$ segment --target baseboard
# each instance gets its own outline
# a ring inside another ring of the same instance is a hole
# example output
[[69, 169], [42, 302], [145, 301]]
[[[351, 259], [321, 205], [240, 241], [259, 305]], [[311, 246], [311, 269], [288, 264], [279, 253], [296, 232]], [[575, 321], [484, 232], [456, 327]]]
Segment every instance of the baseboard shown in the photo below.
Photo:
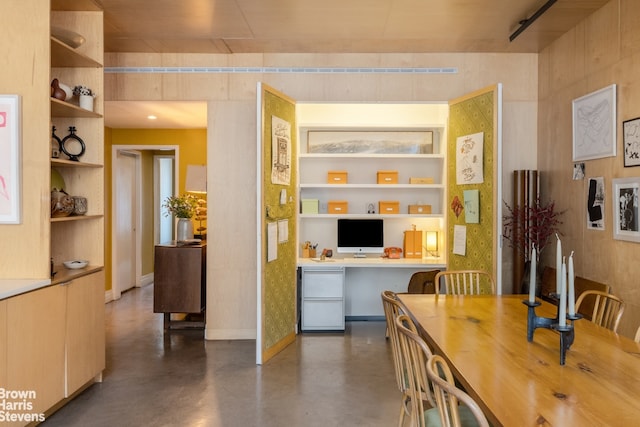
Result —
[[153, 284], [154, 280], [154, 273], [152, 272], [141, 277], [141, 281], [140, 282], [139, 287], [144, 287]]
[[110, 302], [114, 300], [113, 295], [113, 293], [111, 289], [105, 291], [105, 304]]
[[208, 340], [255, 340], [257, 335], [256, 329], [221, 329], [205, 328], [205, 339]]

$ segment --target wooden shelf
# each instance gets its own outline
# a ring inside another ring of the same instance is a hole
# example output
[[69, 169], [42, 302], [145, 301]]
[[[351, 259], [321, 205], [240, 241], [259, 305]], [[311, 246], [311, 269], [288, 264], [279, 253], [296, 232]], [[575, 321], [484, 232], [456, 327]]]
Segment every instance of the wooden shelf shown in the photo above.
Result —
[[102, 118], [102, 115], [79, 107], [73, 104], [68, 103], [54, 98], [50, 98], [51, 104], [51, 117], [63, 117], [86, 118]]
[[56, 11], [102, 11], [103, 8], [100, 2], [96, 0], [51, 0], [51, 10]]
[[70, 216], [62, 217], [50, 218], [51, 223], [57, 222], [61, 222], [80, 221], [96, 219], [103, 218], [103, 215], [79, 215], [75, 216]]
[[95, 60], [79, 52], [51, 35], [51, 67], [73, 67], [96, 68], [102, 68], [102, 64]]
[[52, 158], [51, 161], [51, 167], [72, 168], [101, 168], [104, 166], [101, 164], [92, 163], [77, 161], [71, 161], [69, 160]]

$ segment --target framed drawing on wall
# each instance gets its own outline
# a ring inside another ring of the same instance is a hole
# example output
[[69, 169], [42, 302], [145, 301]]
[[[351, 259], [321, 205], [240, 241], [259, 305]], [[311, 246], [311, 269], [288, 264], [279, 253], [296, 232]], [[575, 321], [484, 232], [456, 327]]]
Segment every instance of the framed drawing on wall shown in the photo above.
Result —
[[640, 176], [633, 178], [622, 178], [613, 180], [614, 229], [613, 234], [614, 239], [640, 242], [640, 236], [638, 198], [640, 186]]
[[623, 138], [624, 160], [624, 167], [640, 166], [640, 118], [635, 118], [623, 122]]
[[0, 198], [0, 224], [20, 224], [21, 185], [20, 180], [21, 175], [20, 136], [20, 97], [16, 95], [0, 95], [0, 154]]
[[616, 85], [613, 84], [604, 88], [575, 99], [572, 103], [573, 123], [573, 162], [616, 156]]
[[363, 154], [433, 154], [433, 131], [409, 130], [309, 130], [307, 135], [308, 153]]

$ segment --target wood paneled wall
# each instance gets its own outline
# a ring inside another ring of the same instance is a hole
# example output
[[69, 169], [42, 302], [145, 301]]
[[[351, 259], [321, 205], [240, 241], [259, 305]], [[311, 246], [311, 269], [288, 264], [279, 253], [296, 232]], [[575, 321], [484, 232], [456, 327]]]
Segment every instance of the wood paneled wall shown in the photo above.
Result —
[[[636, 24], [640, 11], [640, 3], [636, 0], [613, 0], [539, 54], [538, 167], [542, 174], [541, 193], [555, 200], [559, 210], [567, 210], [562, 227], [564, 251], [575, 251], [574, 259], [576, 275], [609, 284], [613, 293], [622, 298], [627, 305], [619, 330], [622, 334], [632, 337], [640, 322], [640, 286], [636, 278], [640, 276], [640, 245], [613, 239], [613, 219], [612, 178], [640, 176], [640, 168], [623, 168], [621, 125], [623, 121], [640, 116], [640, 27]], [[586, 161], [585, 180], [572, 180], [572, 100], [613, 83], [617, 83], [617, 157]], [[592, 177], [604, 177], [605, 186], [604, 231], [587, 230], [587, 179]], [[549, 266], [555, 251], [550, 251], [543, 256]]]
[[[273, 67], [457, 67], [457, 74], [345, 73], [326, 74], [316, 73], [247, 73], [105, 74], [105, 100], [208, 100], [208, 180], [211, 190], [208, 194], [209, 221], [207, 339], [255, 338], [256, 253], [255, 249], [256, 223], [255, 179], [256, 151], [256, 82], [261, 81], [301, 102], [444, 102], [481, 88], [500, 82], [504, 84], [503, 174], [504, 194], [511, 194], [511, 174], [514, 169], [535, 169], [538, 65], [536, 54], [268, 54], [205, 55], [201, 54], [105, 54], [106, 67], [142, 66]], [[502, 280], [510, 280], [511, 255], [504, 259], [505, 271]]]

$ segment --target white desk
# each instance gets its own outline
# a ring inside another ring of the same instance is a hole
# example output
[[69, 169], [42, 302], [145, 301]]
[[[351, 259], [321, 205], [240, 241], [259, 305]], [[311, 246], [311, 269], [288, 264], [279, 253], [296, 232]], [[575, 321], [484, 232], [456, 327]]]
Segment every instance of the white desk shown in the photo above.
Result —
[[395, 292], [406, 292], [410, 278], [414, 272], [437, 269], [445, 270], [446, 264], [442, 258], [413, 259], [402, 258], [398, 259], [389, 259], [372, 256], [365, 258], [330, 258], [322, 261], [318, 258], [298, 258], [298, 266], [302, 268], [304, 274], [304, 269], [333, 269], [343, 267], [345, 271], [344, 296], [344, 307], [346, 320], [383, 320], [384, 314], [380, 296], [383, 290], [391, 290]]

